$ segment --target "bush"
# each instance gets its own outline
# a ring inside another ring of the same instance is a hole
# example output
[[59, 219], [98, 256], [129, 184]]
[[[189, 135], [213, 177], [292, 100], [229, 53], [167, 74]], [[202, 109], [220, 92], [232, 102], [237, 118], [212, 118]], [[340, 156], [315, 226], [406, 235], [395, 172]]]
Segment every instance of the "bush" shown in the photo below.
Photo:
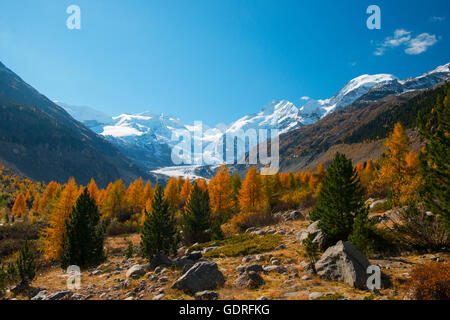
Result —
[[7, 239], [35, 240], [39, 238], [39, 232], [43, 227], [43, 223], [32, 223], [20, 222], [22, 223], [17, 223], [10, 225], [0, 226], [0, 241]]
[[265, 212], [242, 212], [230, 218], [230, 227], [232, 232], [237, 233], [243, 232], [251, 227], [259, 227], [273, 224], [277, 223], [279, 219], [270, 214]]
[[128, 241], [128, 245], [125, 253], [126, 259], [129, 259], [133, 257], [134, 251], [133, 243], [130, 241]]
[[246, 255], [257, 254], [273, 250], [281, 243], [282, 238], [278, 235], [270, 235], [260, 236], [252, 235], [246, 240], [234, 243], [229, 243], [220, 248], [211, 251], [205, 254], [206, 257], [219, 257], [223, 255], [227, 257], [245, 256]]
[[309, 233], [307, 237], [304, 241], [303, 243], [305, 248], [305, 251], [304, 256], [309, 259], [309, 260], [311, 264], [315, 264], [317, 257], [319, 253], [318, 246], [313, 241], [313, 237], [312, 233]]
[[113, 220], [107, 227], [106, 231], [106, 235], [109, 236], [115, 236], [120, 235], [137, 233], [138, 231], [138, 226], [136, 222], [129, 221], [125, 222], [120, 222], [116, 220]]
[[375, 223], [368, 218], [368, 209], [364, 209], [355, 215], [353, 226], [353, 230], [348, 239], [352, 244], [362, 252], [366, 254], [372, 254], [374, 249], [375, 244], [372, 230], [375, 228]]
[[296, 190], [282, 196], [281, 199], [282, 205], [277, 206], [277, 209], [288, 210], [293, 209], [297, 209], [301, 207], [304, 208], [309, 208], [315, 205], [316, 199], [311, 191], [303, 190]]
[[211, 241], [203, 243], [201, 243], [191, 246], [190, 249], [194, 251], [198, 251], [203, 249], [214, 245], [219, 246], [230, 245], [239, 243], [256, 237], [255, 235], [246, 233], [235, 235], [234, 235], [218, 241]]
[[415, 249], [424, 250], [438, 250], [449, 245], [449, 236], [440, 218], [434, 215], [426, 213], [424, 209], [421, 209], [414, 206], [410, 206], [406, 210], [400, 211], [398, 219], [394, 219], [394, 228], [399, 240], [403, 245], [411, 247]]
[[418, 266], [412, 271], [410, 280], [408, 284], [409, 293], [411, 294], [411, 298], [418, 300], [450, 300], [450, 264], [448, 263], [433, 262], [425, 265]]

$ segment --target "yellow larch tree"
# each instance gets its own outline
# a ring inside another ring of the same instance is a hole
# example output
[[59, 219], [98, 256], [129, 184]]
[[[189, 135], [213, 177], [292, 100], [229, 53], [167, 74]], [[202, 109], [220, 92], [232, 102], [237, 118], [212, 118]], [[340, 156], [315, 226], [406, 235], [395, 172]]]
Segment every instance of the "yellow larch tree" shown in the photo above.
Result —
[[99, 193], [100, 193], [97, 185], [94, 178], [93, 177], [90, 181], [90, 182], [87, 187], [90, 195], [97, 203], [98, 204], [99, 204], [98, 199], [99, 201]]
[[20, 193], [15, 200], [14, 204], [12, 208], [12, 215], [16, 217], [25, 217], [27, 214], [28, 210], [26, 202], [26, 199], [22, 192]]
[[48, 220], [48, 227], [42, 232], [41, 239], [42, 249], [46, 257], [51, 260], [56, 260], [61, 257], [63, 245], [65, 237], [65, 224], [74, 205], [75, 205], [79, 192], [77, 185], [74, 178], [70, 178], [68, 182], [65, 185], [58, 202], [50, 214]]
[[262, 194], [260, 177], [258, 173], [254, 167], [251, 167], [248, 171], [242, 184], [240, 192], [239, 201], [240, 209], [245, 212], [256, 211], [260, 209], [263, 203], [263, 198]]
[[180, 199], [183, 204], [184, 206], [184, 204], [188, 198], [192, 189], [192, 185], [189, 178], [188, 176], [185, 180], [180, 192]]
[[172, 177], [171, 177], [167, 183], [164, 193], [165, 198], [168, 200], [170, 207], [174, 209], [178, 208], [180, 199], [178, 189], [178, 182], [176, 178]]
[[229, 173], [229, 169], [223, 164], [217, 172], [216, 176], [209, 181], [208, 188], [210, 199], [210, 204], [213, 217], [219, 217], [227, 214], [232, 212], [235, 206], [233, 196], [231, 181], [231, 176]]

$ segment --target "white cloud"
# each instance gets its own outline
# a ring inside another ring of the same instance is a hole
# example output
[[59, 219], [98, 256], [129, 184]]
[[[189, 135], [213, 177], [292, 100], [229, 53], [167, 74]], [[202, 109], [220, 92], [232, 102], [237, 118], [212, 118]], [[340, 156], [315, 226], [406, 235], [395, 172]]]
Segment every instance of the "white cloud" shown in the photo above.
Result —
[[434, 16], [430, 18], [430, 22], [442, 22], [447, 18], [444, 16]]
[[304, 96], [299, 99], [303, 100], [310, 100], [311, 98], [307, 96]]
[[436, 36], [427, 33], [423, 33], [414, 38], [412, 36], [412, 32], [404, 29], [396, 29], [393, 36], [386, 37], [384, 41], [380, 44], [379, 44], [374, 52], [374, 55], [380, 56], [384, 54], [388, 48], [393, 48], [398, 47], [403, 45], [406, 46], [405, 53], [413, 55], [419, 54], [426, 51], [428, 47], [434, 45], [437, 41]]
[[415, 38], [410, 41], [408, 45], [408, 47], [405, 51], [405, 53], [412, 55], [416, 55], [426, 51], [428, 47], [433, 46], [437, 41], [436, 37], [435, 35], [431, 35], [427, 33], [422, 33]]

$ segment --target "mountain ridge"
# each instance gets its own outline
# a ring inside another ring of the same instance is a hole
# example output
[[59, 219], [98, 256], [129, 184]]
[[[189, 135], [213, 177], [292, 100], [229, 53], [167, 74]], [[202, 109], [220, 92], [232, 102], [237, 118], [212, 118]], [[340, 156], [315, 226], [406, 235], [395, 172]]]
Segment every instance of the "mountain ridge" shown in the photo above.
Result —
[[[447, 63], [419, 76], [401, 80], [391, 74], [361, 75], [347, 82], [335, 95], [327, 99], [307, 99], [304, 103], [297, 106], [288, 100], [274, 100], [265, 106], [260, 111], [241, 117], [229, 125], [214, 128], [204, 127], [206, 133], [202, 142], [209, 146], [203, 150], [203, 156], [215, 164], [220, 164], [224, 160], [216, 157], [215, 152], [219, 149], [227, 134], [233, 134], [250, 129], [278, 129], [279, 134], [285, 134], [307, 125], [311, 125], [342, 108], [358, 102], [359, 105], [372, 103], [390, 95], [400, 95], [406, 92], [427, 89], [434, 87], [439, 83], [448, 78], [450, 74]], [[195, 126], [184, 124], [178, 117], [157, 115], [149, 112], [132, 115], [124, 114], [111, 118], [113, 123], [88, 125], [93, 130], [115, 145], [131, 159], [149, 170], [173, 166], [171, 155], [171, 150], [178, 142], [171, 139], [175, 130], [183, 130], [193, 133]], [[243, 157], [246, 152], [257, 146], [249, 142], [248, 147], [243, 154], [238, 154], [237, 158]]]

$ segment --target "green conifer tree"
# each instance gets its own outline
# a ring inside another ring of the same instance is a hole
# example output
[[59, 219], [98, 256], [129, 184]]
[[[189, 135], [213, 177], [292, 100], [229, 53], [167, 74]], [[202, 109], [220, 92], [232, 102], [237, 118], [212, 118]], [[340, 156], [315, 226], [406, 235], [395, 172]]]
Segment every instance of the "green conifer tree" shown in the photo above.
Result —
[[207, 229], [211, 230], [211, 213], [208, 190], [202, 190], [196, 183], [192, 190], [189, 198], [185, 206], [183, 216], [183, 236], [185, 241], [189, 244], [200, 242], [205, 242], [210, 240], [210, 236], [206, 232]]
[[362, 193], [356, 169], [353, 168], [351, 161], [342, 154], [336, 153], [332, 163], [328, 170], [320, 192], [317, 203], [310, 215], [312, 221], [320, 220], [319, 226], [326, 235], [327, 240], [330, 245], [340, 240], [347, 240], [352, 231], [354, 215], [364, 209], [364, 205], [362, 197]]
[[421, 194], [427, 206], [431, 212], [443, 220], [446, 230], [450, 235], [450, 135], [449, 131], [450, 125], [450, 85], [446, 82], [444, 85], [445, 97], [438, 96], [436, 104], [431, 113], [427, 114], [420, 114], [418, 118], [418, 123], [420, 135], [425, 139], [426, 143], [424, 151], [420, 153], [419, 157], [424, 183], [424, 187]]
[[169, 209], [169, 204], [167, 200], [164, 196], [164, 191], [158, 182], [155, 187], [154, 195], [152, 201], [152, 211], [150, 215], [145, 209], [145, 221], [141, 233], [141, 239], [140, 248], [142, 256], [150, 259], [158, 253], [162, 253], [168, 255], [176, 251], [176, 246], [178, 241], [177, 236], [177, 232], [175, 224], [175, 219], [173, 211]]
[[316, 262], [319, 252], [317, 244], [316, 245], [313, 241], [314, 237], [310, 232], [307, 237], [303, 242], [304, 248], [305, 246], [305, 251], [304, 256], [309, 260], [312, 265]]
[[368, 254], [373, 253], [375, 244], [373, 230], [375, 227], [375, 223], [368, 218], [368, 210], [366, 207], [356, 214], [354, 219], [353, 228], [352, 232], [349, 237], [348, 240], [363, 253]]
[[21, 284], [27, 285], [35, 278], [37, 265], [36, 265], [34, 253], [29, 246], [28, 241], [26, 241], [24, 246], [21, 250], [18, 258], [16, 262], [16, 268], [18, 277], [20, 278]]
[[91, 197], [86, 187], [83, 192], [78, 198], [66, 223], [66, 236], [64, 244], [61, 264], [62, 268], [66, 268], [71, 265], [76, 265], [82, 268], [95, 266], [101, 263], [105, 260], [104, 245], [104, 240], [105, 230], [104, 226], [100, 221], [100, 214], [95, 200]]

